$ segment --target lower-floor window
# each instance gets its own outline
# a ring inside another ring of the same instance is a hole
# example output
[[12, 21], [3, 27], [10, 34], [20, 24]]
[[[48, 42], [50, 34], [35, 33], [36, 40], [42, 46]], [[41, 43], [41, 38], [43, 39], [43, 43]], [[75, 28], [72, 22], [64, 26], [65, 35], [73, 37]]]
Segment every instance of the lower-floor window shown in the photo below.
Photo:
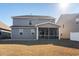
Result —
[[34, 34], [35, 33], [35, 29], [31, 29], [31, 33]]
[[23, 33], [23, 29], [19, 29], [19, 34], [22, 35]]
[[0, 30], [0, 34], [1, 36], [1, 32]]

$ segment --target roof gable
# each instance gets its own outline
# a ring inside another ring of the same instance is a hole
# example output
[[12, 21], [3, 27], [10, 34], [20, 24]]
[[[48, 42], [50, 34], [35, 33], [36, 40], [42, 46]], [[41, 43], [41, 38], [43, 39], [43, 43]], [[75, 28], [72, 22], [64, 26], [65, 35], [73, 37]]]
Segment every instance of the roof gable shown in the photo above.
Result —
[[51, 22], [46, 22], [44, 23], [36, 24], [36, 26], [41, 27], [50, 27], [55, 28], [59, 28], [60, 26], [55, 24]]
[[79, 14], [62, 14], [59, 18], [57, 22], [58, 25], [60, 22], [64, 22], [75, 19], [77, 17], [79, 17]]

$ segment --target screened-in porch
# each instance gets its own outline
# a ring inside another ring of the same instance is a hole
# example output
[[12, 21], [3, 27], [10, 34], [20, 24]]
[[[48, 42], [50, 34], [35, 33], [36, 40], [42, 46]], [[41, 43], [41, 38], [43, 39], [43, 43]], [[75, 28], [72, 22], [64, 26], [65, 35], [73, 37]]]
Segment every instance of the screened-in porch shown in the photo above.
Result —
[[36, 33], [36, 36], [37, 40], [42, 39], [59, 39], [59, 26], [50, 22], [46, 22], [48, 23], [43, 23], [35, 25], [37, 26], [36, 29], [37, 27], [36, 31], [37, 29]]
[[58, 39], [59, 32], [58, 34], [58, 28], [39, 28], [39, 39]]

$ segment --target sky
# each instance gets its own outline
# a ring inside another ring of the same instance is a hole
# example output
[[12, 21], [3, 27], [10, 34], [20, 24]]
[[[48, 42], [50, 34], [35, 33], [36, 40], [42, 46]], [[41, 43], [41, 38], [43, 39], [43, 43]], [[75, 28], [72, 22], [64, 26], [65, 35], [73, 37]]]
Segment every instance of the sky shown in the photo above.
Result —
[[51, 16], [56, 18], [57, 21], [58, 19], [62, 13], [63, 14], [67, 13], [65, 14], [70, 13], [79, 13], [79, 4], [77, 3], [73, 4], [69, 4], [68, 7], [65, 8], [65, 11], [64, 9], [60, 7], [60, 4], [54, 3], [48, 3], [50, 4], [46, 3], [30, 3], [32, 4], [28, 3], [15, 3], [17, 4], [13, 3], [9, 3], [5, 4], [6, 3], [2, 4], [4, 3], [0, 3], [0, 21], [1, 21], [10, 26], [12, 25], [12, 18], [10, 17], [14, 16], [25, 15], [40, 15], [47, 16]]

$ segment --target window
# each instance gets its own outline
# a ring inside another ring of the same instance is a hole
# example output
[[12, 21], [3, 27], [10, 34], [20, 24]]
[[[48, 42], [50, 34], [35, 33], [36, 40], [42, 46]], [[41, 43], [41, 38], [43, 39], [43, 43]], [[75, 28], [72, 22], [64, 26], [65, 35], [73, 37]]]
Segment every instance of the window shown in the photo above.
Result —
[[20, 36], [21, 35], [24, 33], [20, 32]]
[[1, 32], [0, 30], [0, 34], [1, 36]]
[[64, 29], [64, 25], [63, 23], [63, 27]]
[[76, 24], [79, 24], [79, 18], [76, 19]]
[[19, 34], [22, 35], [23, 33], [23, 29], [19, 29]]
[[35, 33], [35, 29], [31, 29], [31, 33], [34, 34]]
[[32, 25], [32, 21], [30, 19], [29, 24], [30, 25]]
[[62, 37], [62, 32], [61, 35]]

